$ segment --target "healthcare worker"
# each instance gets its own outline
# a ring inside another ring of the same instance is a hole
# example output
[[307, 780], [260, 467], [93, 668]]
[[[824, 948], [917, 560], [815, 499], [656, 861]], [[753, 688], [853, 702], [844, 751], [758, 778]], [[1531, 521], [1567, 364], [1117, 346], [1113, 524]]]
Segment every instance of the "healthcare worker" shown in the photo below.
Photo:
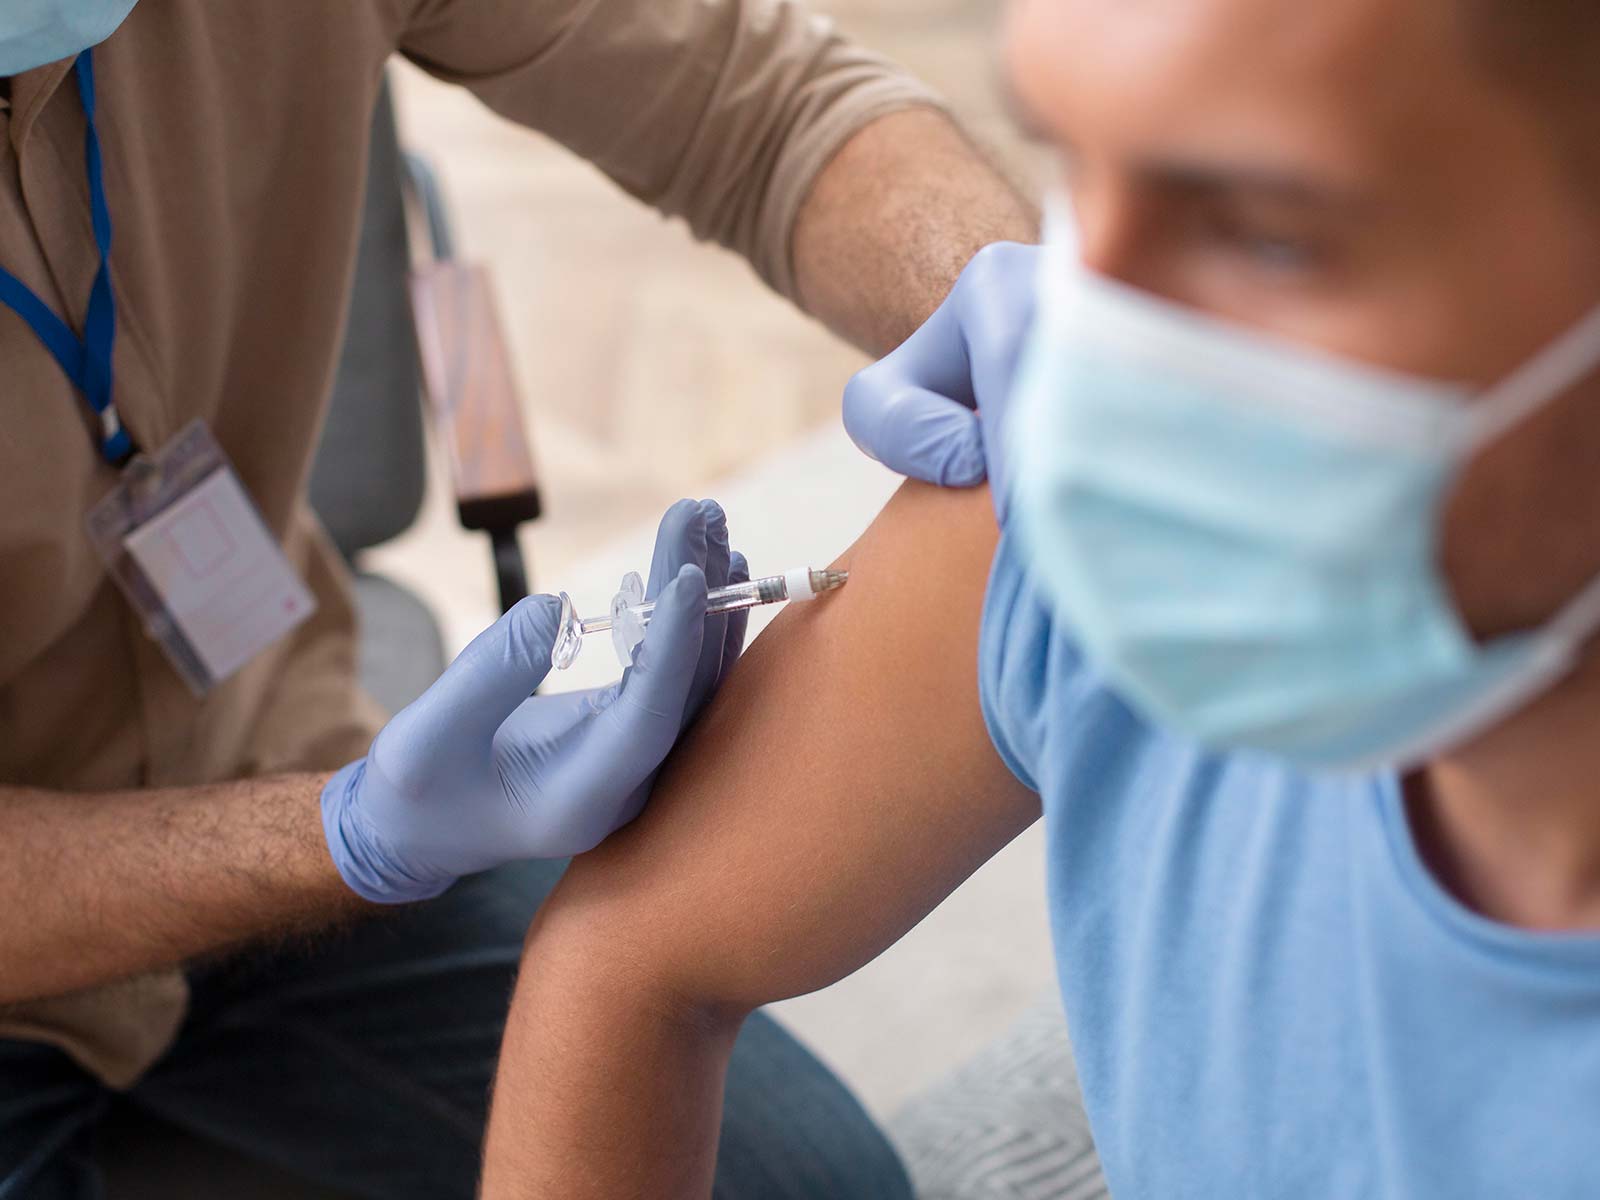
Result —
[[[510, 865], [580, 852], [638, 813], [660, 760], [738, 650], [738, 628], [703, 620], [704, 590], [740, 570], [716, 507], [683, 503], [665, 517], [651, 575], [659, 616], [620, 690], [528, 701], [547, 664], [555, 614], [548, 596], [527, 600], [470, 646], [432, 690], [383, 729], [357, 691], [348, 582], [306, 505], [305, 478], [335, 363], [356, 241], [370, 116], [385, 63], [395, 51], [590, 158], [627, 190], [746, 255], [765, 281], [867, 348], [887, 349], [925, 318], [978, 245], [1031, 232], [1029, 210], [983, 162], [925, 89], [790, 0], [557, 0], [366, 0], [253, 4], [184, 0], [7, 0], [0, 8], [0, 967], [0, 1194], [17, 1200], [94, 1192], [93, 1134], [114, 1090], [177, 1123], [345, 1191], [384, 1198], [471, 1196], [502, 1012], [528, 920], [558, 869]], [[899, 1163], [841, 1086], [772, 1024], [742, 1041], [736, 1073], [749, 1103], [729, 1114], [727, 1197], [790, 1195], [771, 1170], [797, 1146], [878, 1197], [906, 1194]], [[325, 939], [311, 932], [448, 892]]]
[[[880, 952], [1043, 809], [1053, 944], [1085, 1105], [1112, 1197], [1340, 1197], [1584, 1200], [1600, 1192], [1600, 340], [1600, 6], [1545, 0], [1012, 0], [1003, 55], [1016, 106], [1057, 157], [1045, 248], [999, 247], [979, 255], [930, 324], [853, 385], [851, 427], [877, 457], [941, 483], [991, 479], [990, 497], [908, 483], [844, 557], [852, 580], [835, 603], [773, 623], [679, 747], [642, 818], [571, 868], [534, 923], [527, 954], [554, 974], [523, 974], [509, 1020], [488, 1153], [491, 1196], [706, 1195], [721, 1070], [739, 1024], [762, 1003], [827, 985]], [[1052, 1145], [1032, 1143], [994, 1182], [1070, 1195], [1084, 1180], [1051, 1177]], [[1007, 1157], [1003, 1131], [976, 1161], [950, 1155], [975, 1176]], [[642, 1050], [678, 1068], [672, 1091], [634, 1061]], [[758, 764], [719, 752], [728, 743], [761, 747]], [[657, 866], [692, 844], [694, 865]], [[576, 1146], [604, 1146], [575, 1168]]]

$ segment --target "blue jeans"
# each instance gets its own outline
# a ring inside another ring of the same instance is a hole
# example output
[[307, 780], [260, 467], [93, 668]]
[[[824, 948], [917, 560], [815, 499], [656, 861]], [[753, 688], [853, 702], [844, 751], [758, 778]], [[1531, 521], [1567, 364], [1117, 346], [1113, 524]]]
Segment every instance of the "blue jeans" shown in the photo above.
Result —
[[[174, 1047], [122, 1100], [201, 1135], [356, 1197], [470, 1200], [475, 1191], [490, 1083], [525, 932], [533, 912], [559, 877], [560, 865], [530, 862], [465, 880], [444, 896], [292, 947], [253, 952], [191, 971], [192, 1009]], [[893, 1149], [845, 1087], [773, 1020], [756, 1013], [736, 1043], [728, 1081], [715, 1188], [716, 1200], [910, 1200], [911, 1188]], [[0, 1200], [90, 1200], [100, 1194], [93, 1150], [95, 1128], [114, 1098], [62, 1053], [43, 1045], [0, 1040]]]

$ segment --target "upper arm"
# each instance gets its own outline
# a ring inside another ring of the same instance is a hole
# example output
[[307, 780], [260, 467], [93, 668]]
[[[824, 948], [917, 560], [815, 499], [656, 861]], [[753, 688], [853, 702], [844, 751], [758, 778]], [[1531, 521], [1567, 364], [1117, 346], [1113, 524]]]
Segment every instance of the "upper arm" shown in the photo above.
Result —
[[1038, 801], [1004, 767], [988, 739], [977, 700], [977, 642], [981, 606], [996, 534], [988, 490], [946, 491], [907, 483], [840, 562], [852, 571], [848, 586], [813, 603], [790, 606], [754, 644], [664, 769], [644, 815], [573, 866], [536, 921], [533, 938], [575, 937], [586, 952], [646, 973], [665, 988], [697, 1002], [746, 1008], [829, 984], [875, 956], [919, 920], [972, 871], [1039, 816]]
[[467, 86], [503, 116], [538, 129], [593, 163], [634, 196], [688, 222], [695, 234], [738, 250], [782, 295], [795, 296], [789, 231], [818, 171], [848, 137], [875, 115], [933, 101], [931, 93], [888, 62], [850, 42], [800, 0], [541, 0], [425, 0], [399, 38], [401, 52], [435, 76]]

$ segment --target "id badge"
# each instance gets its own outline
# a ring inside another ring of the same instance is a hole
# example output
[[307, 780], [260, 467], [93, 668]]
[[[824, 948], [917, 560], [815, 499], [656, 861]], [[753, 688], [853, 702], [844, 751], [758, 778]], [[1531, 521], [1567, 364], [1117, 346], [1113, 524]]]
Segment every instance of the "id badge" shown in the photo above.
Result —
[[125, 467], [117, 487], [87, 514], [88, 534], [108, 571], [191, 691], [200, 697], [307, 619], [315, 611], [315, 601], [284, 555], [205, 423], [195, 420], [155, 454], [141, 454]]

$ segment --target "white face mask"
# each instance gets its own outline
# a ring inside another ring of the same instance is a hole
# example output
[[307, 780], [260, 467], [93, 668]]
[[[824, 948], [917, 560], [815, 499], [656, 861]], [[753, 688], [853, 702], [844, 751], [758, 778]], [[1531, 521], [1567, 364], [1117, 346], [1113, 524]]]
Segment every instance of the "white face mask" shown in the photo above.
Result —
[[1208, 317], [1097, 276], [1078, 265], [1069, 217], [1044, 257], [1036, 322], [1018, 370], [1010, 444], [1013, 518], [1032, 569], [1081, 646], [1123, 696], [1158, 724], [1210, 746], [1263, 750], [1307, 767], [1410, 767], [1501, 719], [1565, 674], [1600, 621], [1600, 579], [1544, 627], [1478, 645], [1462, 626], [1437, 569], [1440, 517], [1451, 486], [1476, 450], [1590, 374], [1600, 360], [1600, 310], [1483, 396], [1303, 349]]
[[137, 0], [0, 0], [0, 78], [75, 56], [109, 38], [127, 17]]

